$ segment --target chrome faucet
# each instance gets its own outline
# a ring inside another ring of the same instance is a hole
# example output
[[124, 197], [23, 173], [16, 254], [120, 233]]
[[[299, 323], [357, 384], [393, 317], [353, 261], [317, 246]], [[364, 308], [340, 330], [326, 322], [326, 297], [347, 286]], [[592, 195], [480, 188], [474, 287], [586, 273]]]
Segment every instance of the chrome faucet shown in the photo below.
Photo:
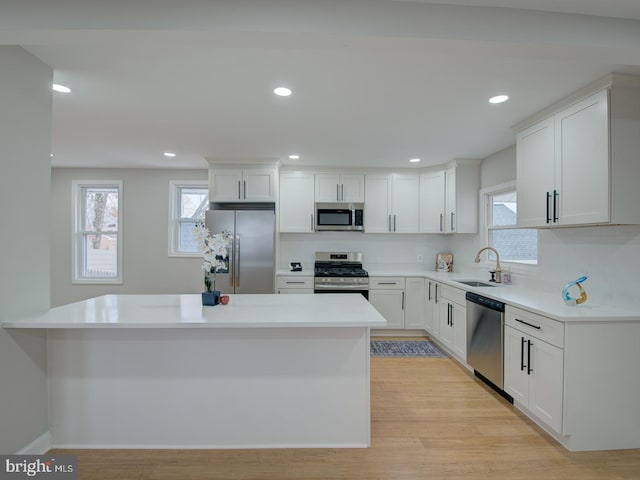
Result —
[[475, 263], [480, 263], [480, 254], [485, 250], [490, 250], [494, 252], [496, 256], [495, 280], [496, 283], [502, 283], [502, 271], [500, 263], [499, 254], [495, 248], [487, 246], [488, 247], [481, 248], [478, 252], [475, 258]]

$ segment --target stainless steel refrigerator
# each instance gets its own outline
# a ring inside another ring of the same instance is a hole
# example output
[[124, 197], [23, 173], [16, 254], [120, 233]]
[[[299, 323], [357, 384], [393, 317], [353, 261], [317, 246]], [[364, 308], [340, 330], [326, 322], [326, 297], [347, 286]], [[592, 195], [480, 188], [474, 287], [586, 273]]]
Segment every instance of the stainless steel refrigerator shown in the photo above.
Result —
[[274, 293], [275, 257], [275, 212], [271, 210], [238, 210], [211, 210], [206, 212], [206, 225], [212, 235], [226, 230], [231, 233], [231, 244], [229, 249], [228, 268], [227, 272], [217, 272], [215, 289], [225, 293], [245, 294], [250, 293]]

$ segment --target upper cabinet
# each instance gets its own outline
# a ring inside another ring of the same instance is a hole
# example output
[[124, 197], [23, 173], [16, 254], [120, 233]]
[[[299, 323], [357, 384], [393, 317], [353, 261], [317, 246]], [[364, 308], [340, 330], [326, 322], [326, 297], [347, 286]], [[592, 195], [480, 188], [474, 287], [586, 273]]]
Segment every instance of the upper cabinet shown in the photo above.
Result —
[[526, 227], [563, 226], [593, 224], [640, 224], [640, 190], [636, 185], [640, 172], [640, 164], [637, 160], [637, 153], [640, 149], [640, 77], [613, 75], [609, 77], [609, 84], [596, 93], [568, 102], [568, 106], [553, 111], [545, 118], [521, 130], [517, 136], [517, 163], [518, 225]]
[[288, 172], [280, 174], [279, 195], [280, 199], [279, 204], [279, 232], [312, 233], [314, 229], [314, 172]]
[[276, 198], [276, 169], [259, 167], [245, 166], [245, 168], [231, 168], [214, 165], [209, 169], [209, 194], [211, 202], [274, 202]]
[[318, 202], [355, 202], [360, 203], [364, 202], [365, 196], [364, 190], [365, 180], [364, 174], [328, 173], [316, 173], [316, 179], [315, 200]]
[[419, 225], [419, 176], [414, 174], [367, 174], [365, 180], [365, 202], [364, 221], [365, 233], [418, 233]]
[[478, 201], [480, 177], [479, 163], [474, 160], [456, 161], [456, 162], [445, 170], [423, 173], [420, 177], [420, 220], [419, 225], [420, 233], [478, 233]]

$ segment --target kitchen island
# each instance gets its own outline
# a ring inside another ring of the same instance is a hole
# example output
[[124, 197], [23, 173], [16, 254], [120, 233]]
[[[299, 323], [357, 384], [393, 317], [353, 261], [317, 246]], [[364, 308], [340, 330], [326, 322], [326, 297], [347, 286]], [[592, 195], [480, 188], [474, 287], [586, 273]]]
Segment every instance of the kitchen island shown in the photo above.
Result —
[[51, 309], [44, 314], [3, 322], [4, 329], [47, 329], [50, 433], [53, 448], [215, 448], [368, 447], [370, 443], [369, 366], [369, 329], [385, 326], [385, 319], [360, 295], [325, 295], [231, 295], [229, 304], [202, 308], [199, 295], [109, 295]]

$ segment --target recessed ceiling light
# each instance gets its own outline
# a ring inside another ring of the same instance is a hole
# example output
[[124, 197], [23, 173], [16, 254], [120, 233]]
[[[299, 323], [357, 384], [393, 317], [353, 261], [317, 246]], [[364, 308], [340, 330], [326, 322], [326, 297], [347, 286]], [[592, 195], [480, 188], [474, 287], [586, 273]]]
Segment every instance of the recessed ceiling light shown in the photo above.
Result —
[[292, 90], [286, 87], [278, 87], [273, 90], [273, 91], [276, 95], [286, 97], [286, 96], [290, 96], [292, 94]]
[[493, 104], [497, 104], [505, 102], [509, 99], [509, 96], [508, 95], [500, 94], [502, 95], [497, 95], [489, 99], [489, 102]]
[[421, 161], [421, 159], [419, 158], [413, 158], [408, 161], [412, 163], [417, 163]]
[[57, 92], [62, 93], [70, 93], [71, 91], [72, 90], [68, 87], [63, 85], [57, 84], [53, 83], [55, 84], [52, 84], [52, 89]]
[[176, 157], [176, 153], [170, 152], [164, 152], [163, 155], [170, 158]]
[[300, 155], [294, 154], [291, 155], [290, 154], [288, 158], [294, 160], [300, 159]]

